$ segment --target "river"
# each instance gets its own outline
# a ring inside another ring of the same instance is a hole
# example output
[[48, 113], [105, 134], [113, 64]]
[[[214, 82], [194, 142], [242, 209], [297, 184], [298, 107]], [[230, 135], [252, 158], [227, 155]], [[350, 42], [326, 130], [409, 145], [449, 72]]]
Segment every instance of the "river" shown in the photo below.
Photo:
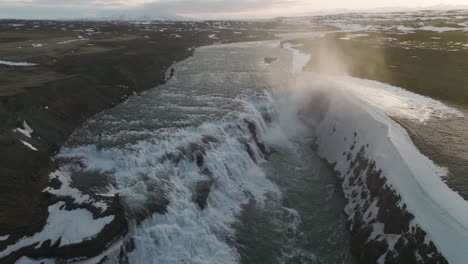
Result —
[[134, 249], [126, 253], [130, 263], [354, 263], [350, 253], [350, 239], [343, 211], [346, 203], [337, 178], [329, 165], [316, 154], [311, 133], [297, 116], [298, 110], [282, 98], [289, 85], [295, 82], [295, 75], [298, 68], [293, 61], [294, 54], [277, 41], [208, 46], [197, 49], [193, 57], [174, 65], [175, 75], [165, 84], [131, 97], [124, 103], [90, 118], [80, 129], [76, 130], [57, 156], [61, 164], [60, 170], [71, 173], [75, 186], [105, 195], [120, 194], [129, 223], [129, 233], [125, 239], [133, 241]]

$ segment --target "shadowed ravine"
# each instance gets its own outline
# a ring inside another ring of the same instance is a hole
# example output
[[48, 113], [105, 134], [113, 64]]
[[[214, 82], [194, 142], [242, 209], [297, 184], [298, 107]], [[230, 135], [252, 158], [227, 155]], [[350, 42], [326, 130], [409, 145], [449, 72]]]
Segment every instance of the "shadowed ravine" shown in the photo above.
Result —
[[244, 263], [355, 263], [349, 249], [349, 236], [346, 228], [342, 209], [346, 205], [338, 180], [328, 164], [316, 155], [311, 139], [301, 138], [292, 141], [287, 147], [280, 148], [273, 153], [264, 167], [269, 178], [279, 186], [282, 194], [282, 199], [270, 198], [263, 207], [251, 202], [244, 207], [240, 223], [237, 224], [239, 232], [237, 236], [238, 248]]

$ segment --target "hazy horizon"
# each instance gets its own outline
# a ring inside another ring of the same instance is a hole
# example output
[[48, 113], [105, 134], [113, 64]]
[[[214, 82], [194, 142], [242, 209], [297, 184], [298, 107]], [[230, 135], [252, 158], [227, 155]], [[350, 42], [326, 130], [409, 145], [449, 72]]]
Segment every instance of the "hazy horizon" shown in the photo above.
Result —
[[452, 0], [441, 2], [437, 0], [408, 0], [404, 1], [398, 0], [382, 0], [372, 1], [366, 0], [350, 1], [340, 0], [318, 1], [294, 0], [214, 0], [200, 1], [178, 0], [77, 0], [65, 2], [60, 0], [0, 0], [0, 18], [37, 19], [91, 18], [110, 17], [122, 15], [130, 17], [141, 17], [148, 16], [155, 18], [216, 19], [245, 19], [266, 18], [282, 16], [295, 16], [319, 13], [332, 13], [340, 10], [353, 11], [388, 11], [424, 9], [426, 8], [437, 9], [468, 8], [468, 0]]

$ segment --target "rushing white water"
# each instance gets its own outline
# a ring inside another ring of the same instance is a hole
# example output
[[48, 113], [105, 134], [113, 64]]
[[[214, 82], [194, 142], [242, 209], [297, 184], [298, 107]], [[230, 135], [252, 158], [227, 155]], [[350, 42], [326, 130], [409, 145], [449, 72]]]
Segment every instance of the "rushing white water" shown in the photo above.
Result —
[[[63, 148], [57, 158], [77, 160], [86, 167], [81, 172], [95, 172], [112, 176], [115, 183], [106, 187], [107, 193], [120, 193], [130, 219], [130, 237], [134, 242], [136, 249], [128, 253], [128, 258], [133, 263], [239, 263], [240, 257], [234, 244], [235, 234], [234, 224], [244, 205], [253, 200], [261, 207], [267, 196], [281, 200], [282, 195], [277, 186], [267, 178], [261, 166], [269, 150], [263, 142], [284, 144], [293, 130], [281, 129], [275, 119], [287, 120], [290, 125], [293, 116], [278, 115], [274, 107], [273, 97], [267, 90], [272, 90], [271, 84], [286, 85], [289, 80], [289, 54], [279, 49], [279, 44], [250, 43], [218, 47], [208, 47], [197, 50], [194, 57], [176, 65], [176, 75], [164, 86], [156, 90], [146, 91], [142, 97], [135, 96], [126, 103], [92, 119], [72, 137], [68, 148]], [[270, 55], [280, 56], [283, 62], [265, 66], [263, 58]], [[71, 163], [61, 168], [74, 172], [75, 166]], [[150, 208], [160, 208], [164, 213]]]
[[[296, 72], [291, 72], [293, 58], [288, 50], [281, 49], [279, 42], [256, 42], [205, 47], [198, 49], [193, 57], [175, 65], [176, 74], [167, 84], [131, 98], [123, 104], [97, 115], [76, 132], [56, 158], [63, 160], [61, 169], [71, 174], [73, 181], [79, 182], [83, 174], [108, 180], [108, 184], [97, 191], [103, 195], [119, 194], [126, 210], [130, 229], [126, 241], [133, 241], [135, 249], [126, 253], [130, 263], [248, 263], [255, 255], [262, 256], [274, 263], [290, 263], [299, 259], [304, 263], [317, 263], [320, 259], [342, 261], [349, 259], [349, 251], [342, 250], [348, 243], [342, 210], [344, 202], [338, 194], [326, 207], [317, 205], [329, 199], [329, 182], [319, 188], [312, 183], [295, 187], [309, 186], [317, 191], [302, 188], [301, 192], [287, 189], [287, 177], [293, 177], [300, 181], [318, 177], [314, 165], [326, 169], [310, 147], [309, 131], [297, 116], [298, 108], [281, 96], [307, 62], [303, 60]], [[276, 163], [285, 165], [291, 163], [288, 157], [308, 157], [297, 164], [295, 173], [274, 169]], [[268, 217], [268, 223], [258, 230], [249, 220]], [[327, 234], [331, 236], [316, 241], [326, 241], [330, 248], [320, 243], [308, 246], [308, 241]], [[250, 227], [256, 230], [260, 243], [247, 239]], [[316, 218], [319, 211], [330, 216], [325, 224]], [[308, 221], [318, 223], [313, 229], [301, 221], [301, 213]], [[264, 57], [275, 57], [278, 61], [269, 65], [264, 62]], [[274, 148], [273, 163], [268, 161], [269, 146]], [[329, 170], [321, 179], [334, 181]], [[255, 249], [258, 244], [260, 252], [247, 251], [243, 248]], [[268, 240], [272, 236], [277, 236], [274, 241]], [[283, 192], [292, 197], [283, 197]], [[279, 254], [270, 254], [272, 249]], [[309, 202], [303, 196], [315, 201]]]

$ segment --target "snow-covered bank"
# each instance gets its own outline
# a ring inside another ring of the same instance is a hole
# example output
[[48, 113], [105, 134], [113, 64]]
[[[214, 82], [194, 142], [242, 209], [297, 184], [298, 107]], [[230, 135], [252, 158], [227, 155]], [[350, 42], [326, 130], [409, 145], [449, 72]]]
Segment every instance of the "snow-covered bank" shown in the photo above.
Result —
[[[468, 257], [468, 202], [446, 185], [440, 177], [447, 174], [447, 169], [438, 166], [422, 154], [414, 145], [405, 129], [391, 118], [406, 118], [418, 122], [433, 118], [448, 118], [462, 115], [460, 112], [430, 98], [412, 93], [400, 88], [377, 82], [348, 77], [327, 76], [315, 73], [303, 73], [296, 76], [296, 83], [290, 90], [291, 103], [299, 106], [301, 116], [314, 130], [319, 154], [333, 164], [343, 180], [343, 189], [349, 203], [346, 209], [351, 225], [351, 230], [356, 239], [355, 243], [362, 243], [359, 254], [363, 252], [369, 256], [377, 256], [380, 263], [391, 260], [404, 261], [429, 260], [444, 263], [444, 257], [451, 263], [464, 263]], [[292, 57], [299, 57], [295, 51]]]
[[344, 93], [353, 95], [360, 101], [364, 102], [372, 107], [383, 111], [387, 116], [405, 118], [422, 122], [431, 118], [463, 117], [463, 113], [456, 109], [448, 106], [439, 101], [433, 99], [429, 97], [417, 94], [404, 89], [376, 81], [345, 76], [318, 75], [310, 74], [312, 78], [326, 82], [332, 85], [344, 88]]
[[63, 246], [82, 242], [83, 240], [91, 238], [98, 234], [102, 229], [114, 219], [114, 216], [107, 216], [102, 218], [94, 219], [92, 213], [85, 209], [77, 209], [68, 211], [64, 209], [66, 203], [62, 202], [59, 202], [49, 207], [49, 215], [47, 222], [42, 231], [35, 234], [31, 237], [24, 237], [16, 243], [8, 247], [0, 253], [0, 257], [4, 257], [13, 252], [27, 246], [33, 245], [37, 248], [41, 247], [44, 242], [48, 240], [53, 244], [58, 243], [58, 246]]
[[110, 243], [119, 238], [126, 230], [126, 222], [117, 196], [100, 197], [83, 193], [79, 190], [71, 186], [71, 179], [69, 174], [58, 170], [50, 174], [50, 186], [43, 190], [44, 196], [48, 197], [48, 215], [41, 230], [26, 236], [20, 236], [16, 234], [0, 236], [0, 259], [6, 263], [12, 263], [16, 258], [18, 263], [32, 263], [40, 260], [32, 260], [25, 256], [32, 256], [48, 263], [54, 263], [62, 261], [64, 257], [77, 260], [95, 256], [108, 247]]
[[[296, 95], [292, 95], [303, 105], [302, 116], [314, 129], [319, 154], [333, 164], [343, 180], [343, 188], [349, 202], [346, 211], [352, 224], [351, 230], [362, 233], [364, 229], [356, 229], [357, 224], [367, 226], [371, 231], [367, 233], [367, 243], [373, 240], [387, 243], [386, 251], [379, 252], [380, 261], [393, 258], [402, 251], [401, 247], [408, 244], [412, 240], [422, 240], [412, 249], [413, 258], [427, 260], [427, 250], [433, 242], [437, 248], [450, 263], [463, 263], [468, 257], [468, 202], [448, 187], [440, 178], [447, 174], [447, 169], [439, 167], [426, 157], [415, 147], [405, 129], [391, 118], [405, 117], [417, 121], [460, 114], [459, 112], [429, 98], [410, 93], [398, 88], [376, 82], [349, 78], [337, 78], [305, 73], [297, 77]], [[375, 185], [372, 181], [383, 182], [378, 187], [378, 191], [386, 196], [370, 195]], [[386, 199], [395, 203], [385, 205]], [[437, 250], [430, 253], [435, 255]]]

